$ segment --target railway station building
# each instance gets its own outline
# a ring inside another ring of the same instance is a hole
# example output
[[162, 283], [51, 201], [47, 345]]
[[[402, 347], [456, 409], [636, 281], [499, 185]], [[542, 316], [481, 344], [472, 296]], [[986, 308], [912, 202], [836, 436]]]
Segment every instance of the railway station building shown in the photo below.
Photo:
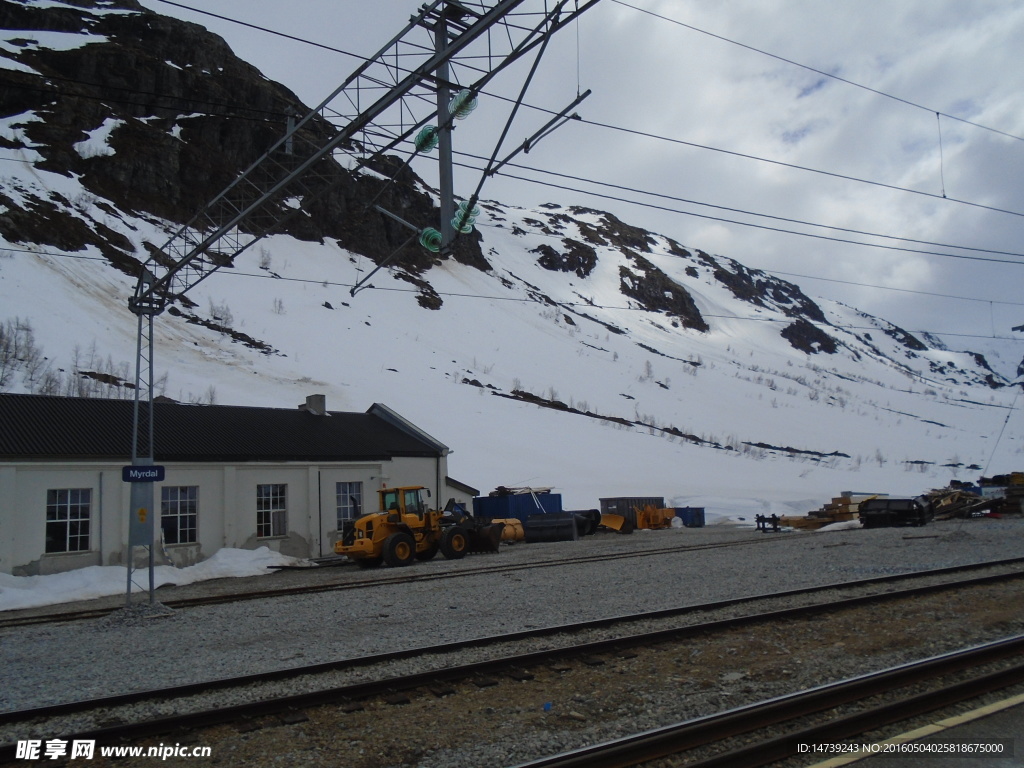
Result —
[[[223, 547], [254, 549], [263, 546], [299, 558], [332, 556], [341, 520], [377, 510], [377, 488], [416, 484], [430, 489], [432, 506], [444, 506], [450, 498], [467, 505], [477, 491], [447, 476], [449, 448], [383, 404], [374, 404], [365, 412], [328, 412], [323, 395], [312, 395], [296, 408], [269, 408], [154, 402], [154, 463], [164, 468], [162, 479], [154, 485], [154, 551], [158, 562], [184, 567], [199, 562]], [[129, 482], [123, 481], [124, 468], [131, 463], [133, 401], [0, 393], [0, 572], [17, 575], [56, 573], [92, 565], [124, 565], [128, 552]]]

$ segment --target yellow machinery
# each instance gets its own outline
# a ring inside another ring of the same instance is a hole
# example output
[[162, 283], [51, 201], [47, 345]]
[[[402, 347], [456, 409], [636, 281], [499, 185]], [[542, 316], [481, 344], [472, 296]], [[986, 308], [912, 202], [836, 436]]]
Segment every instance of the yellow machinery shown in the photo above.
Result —
[[363, 515], [352, 521], [347, 521], [335, 546], [336, 554], [347, 556], [363, 568], [377, 567], [382, 563], [392, 566], [410, 565], [415, 559], [430, 560], [440, 551], [446, 559], [460, 559], [468, 552], [498, 551], [502, 527], [490, 525], [480, 526], [471, 517], [429, 509], [423, 494], [430, 491], [420, 486], [379, 489], [380, 511]]
[[525, 532], [523, 522], [517, 518], [495, 518], [491, 520], [491, 524], [498, 524], [502, 526], [501, 541], [518, 542], [525, 541]]
[[631, 533], [636, 529], [657, 529], [670, 528], [672, 519], [675, 515], [675, 510], [671, 508], [658, 508], [651, 505], [633, 506], [631, 516], [627, 516], [609, 513], [602, 514], [600, 518], [600, 526], [625, 534]]
[[636, 528], [641, 529], [657, 529], [670, 528], [672, 518], [675, 517], [675, 510], [671, 508], [657, 508], [651, 505], [647, 505], [641, 508], [639, 507], [635, 508], [636, 520]]

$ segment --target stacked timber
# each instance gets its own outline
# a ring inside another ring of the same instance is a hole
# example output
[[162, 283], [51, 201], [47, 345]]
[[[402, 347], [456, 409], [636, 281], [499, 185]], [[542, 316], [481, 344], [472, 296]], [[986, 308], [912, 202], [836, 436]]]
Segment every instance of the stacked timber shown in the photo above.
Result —
[[857, 494], [845, 494], [838, 497], [833, 497], [830, 502], [818, 509], [810, 512], [805, 517], [793, 516], [783, 516], [780, 520], [780, 524], [798, 529], [813, 530], [838, 522], [843, 522], [857, 519], [860, 502], [869, 498], [877, 498], [879, 495]]
[[944, 489], [934, 490], [927, 494], [928, 499], [931, 504], [935, 520], [946, 520], [956, 518], [968, 518], [988, 512], [996, 500], [994, 497], [985, 498], [969, 490], [949, 487]]

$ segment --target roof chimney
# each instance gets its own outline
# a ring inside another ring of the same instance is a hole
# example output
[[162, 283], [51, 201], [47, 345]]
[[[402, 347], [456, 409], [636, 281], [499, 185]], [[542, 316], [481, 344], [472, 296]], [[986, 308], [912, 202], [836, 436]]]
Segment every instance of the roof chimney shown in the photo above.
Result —
[[327, 415], [326, 402], [326, 396], [323, 394], [314, 394], [306, 397], [306, 401], [298, 406], [300, 410], [303, 410], [317, 416], [323, 416]]

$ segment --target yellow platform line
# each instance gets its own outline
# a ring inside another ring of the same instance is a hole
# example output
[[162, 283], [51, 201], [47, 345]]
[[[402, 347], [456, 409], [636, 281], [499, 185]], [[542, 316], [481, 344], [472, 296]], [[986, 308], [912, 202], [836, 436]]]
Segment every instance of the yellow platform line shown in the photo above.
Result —
[[[996, 713], [1019, 705], [1024, 704], [1024, 693], [977, 709], [964, 714], [948, 718], [937, 722], [893, 737], [878, 743], [878, 745], [904, 743], [914, 741], [939, 733], [943, 731]], [[807, 768], [839, 768], [882, 753], [873, 751], [862, 750], [814, 764]]]

